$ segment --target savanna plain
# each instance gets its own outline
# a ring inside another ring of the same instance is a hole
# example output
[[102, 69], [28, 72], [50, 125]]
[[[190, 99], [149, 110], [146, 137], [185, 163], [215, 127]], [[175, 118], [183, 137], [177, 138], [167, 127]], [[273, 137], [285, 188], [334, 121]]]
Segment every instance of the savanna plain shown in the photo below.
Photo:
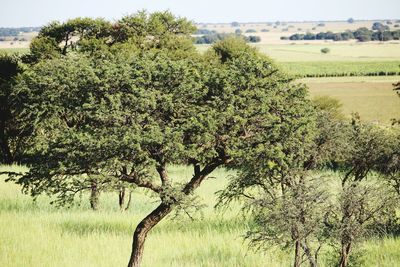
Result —
[[[11, 267], [39, 266], [48, 267], [55, 266], [72, 267], [125, 266], [129, 257], [133, 230], [139, 221], [159, 203], [138, 189], [132, 189], [131, 207], [125, 211], [120, 211], [118, 204], [118, 195], [114, 192], [103, 192], [100, 198], [100, 207], [98, 211], [92, 211], [89, 205], [87, 194], [82, 194], [69, 209], [61, 209], [49, 204], [51, 197], [41, 196], [33, 202], [31, 197], [22, 193], [20, 187], [10, 182], [6, 182], [7, 175], [0, 175], [0, 266]], [[288, 73], [309, 87], [309, 97], [329, 95], [341, 101], [344, 114], [350, 118], [352, 113], [358, 112], [363, 120], [370, 121], [382, 125], [389, 125], [392, 118], [400, 118], [400, 98], [396, 97], [392, 84], [400, 80], [400, 44], [396, 43], [283, 43], [274, 42], [255, 44], [258, 49], [269, 56]], [[143, 260], [143, 266], [216, 266], [255, 266], [292, 266], [292, 253], [273, 246], [266, 250], [256, 251], [249, 249], [244, 238], [250, 222], [240, 214], [240, 204], [223, 209], [215, 209], [218, 191], [223, 189], [234, 172], [219, 169], [196, 191], [205, 207], [191, 218], [183, 214], [173, 215], [158, 225], [149, 235]], [[379, 237], [362, 242], [358, 249], [362, 252], [362, 266], [400, 267], [400, 239], [396, 237]], [[169, 166], [168, 171], [175, 182], [184, 182], [192, 176], [192, 169], [184, 166]], [[335, 172], [323, 173], [327, 188], [334, 190], [338, 186]], [[321, 253], [321, 266], [329, 266], [331, 251], [327, 250]], [[27, 171], [26, 167], [22, 166], [0, 166], [0, 171]], [[2, 50], [8, 53], [25, 53], [27, 48], [8, 48]], [[331, 52], [323, 55], [319, 50], [327, 46]], [[200, 45], [197, 49], [205, 50], [208, 45]], [[223, 25], [218, 28], [228, 27]]]

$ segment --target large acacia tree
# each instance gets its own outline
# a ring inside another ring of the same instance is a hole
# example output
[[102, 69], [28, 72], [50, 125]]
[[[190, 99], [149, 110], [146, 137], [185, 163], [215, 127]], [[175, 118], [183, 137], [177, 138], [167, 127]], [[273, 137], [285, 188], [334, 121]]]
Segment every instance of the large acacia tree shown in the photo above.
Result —
[[[283, 153], [282, 141], [289, 131], [297, 131], [297, 138], [302, 138], [300, 133], [307, 130], [310, 120], [308, 116], [310, 111], [309, 103], [306, 99], [306, 90], [303, 86], [295, 85], [266, 57], [240, 40], [229, 39], [215, 45], [204, 55], [197, 53], [191, 44], [190, 37], [180, 31], [178, 25], [184, 25], [186, 30], [193, 28], [182, 19], [160, 20], [158, 15], [153, 17], [159, 27], [146, 27], [144, 42], [138, 42], [136, 37], [129, 45], [121, 45], [117, 52], [105, 53], [67, 53], [59, 57], [43, 59], [23, 75], [19, 84], [19, 91], [30, 93], [30, 100], [26, 105], [26, 119], [34, 122], [34, 132], [35, 146], [29, 151], [30, 171], [18, 180], [31, 195], [43, 193], [55, 194], [63, 201], [71, 201], [76, 193], [93, 185], [91, 181], [96, 180], [96, 185], [125, 182], [144, 188], [153, 193], [159, 200], [159, 205], [139, 223], [134, 231], [131, 255], [128, 266], [140, 266], [146, 237], [150, 230], [175, 209], [193, 204], [193, 193], [215, 168], [241, 166], [240, 162], [254, 151], [266, 151], [270, 154]], [[193, 166], [193, 174], [183, 183], [176, 183], [167, 170], [168, 164], [184, 164]], [[125, 24], [121, 22], [120, 27], [133, 25], [136, 30], [138, 16], [134, 19], [128, 17]], [[137, 45], [144, 43], [146, 48]]]

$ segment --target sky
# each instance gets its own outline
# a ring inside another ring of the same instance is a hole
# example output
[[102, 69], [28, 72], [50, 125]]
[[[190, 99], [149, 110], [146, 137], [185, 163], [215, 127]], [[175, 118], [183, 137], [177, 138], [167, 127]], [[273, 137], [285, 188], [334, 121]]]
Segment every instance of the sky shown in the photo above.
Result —
[[176, 15], [186, 17], [195, 22], [204, 22], [211, 23], [224, 22], [228, 23], [234, 21], [243, 22], [310, 21], [345, 20], [351, 17], [361, 20], [368, 19], [400, 19], [400, 0], [272, 0], [195, 0], [73, 0], [0, 0], [0, 27], [41, 26], [53, 20], [65, 21], [70, 18], [79, 17], [101, 17], [114, 21], [125, 15], [131, 14], [144, 9], [150, 12], [168, 10]]

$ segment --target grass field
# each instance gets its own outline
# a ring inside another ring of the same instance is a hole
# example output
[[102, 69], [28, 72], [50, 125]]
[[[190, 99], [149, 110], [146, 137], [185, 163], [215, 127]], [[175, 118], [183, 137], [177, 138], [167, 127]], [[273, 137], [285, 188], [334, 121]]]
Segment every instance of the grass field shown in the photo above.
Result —
[[[89, 209], [86, 197], [83, 197], [81, 204], [68, 209], [58, 209], [48, 204], [49, 199], [43, 196], [33, 203], [29, 196], [22, 195], [16, 185], [4, 182], [5, 176], [0, 176], [0, 266], [15, 267], [43, 267], [58, 266], [62, 267], [125, 266], [130, 253], [131, 237], [135, 224], [157, 203], [148, 203], [149, 198], [137, 192], [133, 195], [133, 205], [128, 212], [122, 213], [117, 210], [117, 194], [107, 193], [101, 196], [102, 211], [94, 212]], [[269, 250], [257, 253], [248, 249], [242, 237], [247, 228], [246, 220], [237, 215], [238, 207], [223, 213], [216, 211], [212, 208], [215, 202], [214, 192], [224, 187], [228, 175], [234, 174], [219, 170], [200, 187], [198, 193], [208, 207], [192, 221], [186, 217], [165, 220], [150, 233], [146, 246], [143, 265], [148, 267], [171, 266], [250, 267], [266, 266], [277, 267], [291, 265], [291, 256], [288, 252], [272, 247]], [[365, 266], [393, 267], [400, 262], [400, 239], [385, 238], [369, 241], [363, 244]], [[190, 176], [190, 170], [184, 167], [172, 167], [170, 171], [171, 176], [180, 180]], [[322, 266], [327, 266], [325, 262], [326, 258], [322, 257]], [[13, 167], [14, 171], [25, 169], [21, 167]], [[1, 171], [10, 167], [0, 167]]]
[[363, 120], [387, 124], [394, 118], [400, 118], [400, 99], [393, 90], [393, 83], [400, 80], [400, 76], [395, 76], [391, 77], [342, 77], [320, 78], [313, 78], [298, 80], [308, 85], [311, 97], [315, 96], [326, 95], [339, 99], [343, 106], [343, 111], [349, 118], [353, 112], [358, 112]]

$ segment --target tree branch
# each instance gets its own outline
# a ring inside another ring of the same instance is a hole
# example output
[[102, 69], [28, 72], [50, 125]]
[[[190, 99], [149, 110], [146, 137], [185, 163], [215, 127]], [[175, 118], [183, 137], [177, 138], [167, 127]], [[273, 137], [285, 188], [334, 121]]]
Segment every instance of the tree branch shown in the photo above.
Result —
[[121, 177], [119, 178], [123, 181], [137, 185], [139, 187], [141, 187], [149, 189], [159, 194], [162, 192], [162, 188], [159, 186], [150, 182], [151, 181], [145, 181], [143, 180], [135, 174], [130, 174], [122, 173]]

